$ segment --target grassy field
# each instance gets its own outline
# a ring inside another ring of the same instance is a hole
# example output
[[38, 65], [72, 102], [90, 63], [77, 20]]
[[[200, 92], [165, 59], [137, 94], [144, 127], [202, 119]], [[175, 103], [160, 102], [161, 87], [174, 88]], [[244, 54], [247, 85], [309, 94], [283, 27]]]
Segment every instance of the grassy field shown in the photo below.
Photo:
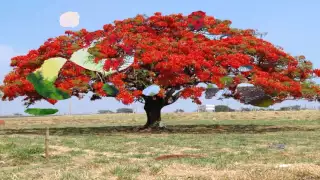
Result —
[[[6, 124], [0, 131], [0, 179], [53, 179], [73, 180], [96, 179], [141, 179], [145, 180], [160, 179], [231, 179], [274, 180], [283, 179], [287, 180], [296, 179], [320, 180], [320, 111], [299, 111], [295, 112], [244, 112], [222, 113], [198, 113], [164, 114], [162, 119], [170, 131], [149, 133], [136, 131], [145, 121], [145, 114], [122, 114], [104, 115], [19, 118], [4, 119]], [[50, 127], [50, 152], [51, 156], [49, 161], [42, 157], [44, 153], [44, 130], [46, 126]]]

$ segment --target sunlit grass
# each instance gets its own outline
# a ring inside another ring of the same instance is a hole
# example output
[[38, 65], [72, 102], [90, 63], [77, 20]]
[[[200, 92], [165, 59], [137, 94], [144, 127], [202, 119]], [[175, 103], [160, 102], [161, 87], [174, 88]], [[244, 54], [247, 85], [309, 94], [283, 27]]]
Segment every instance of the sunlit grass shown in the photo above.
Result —
[[[210, 114], [202, 114], [202, 120], [196, 119], [199, 115], [193, 114], [189, 119], [177, 114], [170, 115], [166, 114], [164, 118], [175, 132], [152, 133], [138, 133], [134, 131], [117, 131], [113, 132], [103, 126], [107, 124], [100, 124], [95, 128], [89, 128], [82, 124], [83, 129], [78, 127], [62, 128], [56, 124], [56, 130], [52, 129], [50, 139], [50, 156], [49, 161], [42, 157], [44, 153], [44, 130], [30, 130], [25, 131], [21, 130], [22, 134], [16, 134], [0, 135], [0, 179], [78, 179], [193, 179], [257, 179], [261, 180], [290, 179], [320, 179], [320, 138], [319, 119], [314, 115], [302, 121], [298, 115], [296, 119], [290, 119], [288, 114], [284, 119], [278, 116], [273, 119], [261, 115], [260, 119], [252, 119], [259, 114], [253, 114], [247, 119], [237, 119], [233, 120], [227, 119], [209, 120]], [[170, 158], [159, 160], [154, 159], [160, 156], [169, 155], [182, 155], [185, 154], [202, 156], [195, 158], [188, 157], [180, 158]], [[203, 124], [203, 126], [183, 126], [179, 124]], [[289, 167], [277, 167], [282, 164]], [[224, 116], [230, 116], [235, 115], [230, 113]], [[127, 115], [130, 122], [131, 115]], [[144, 121], [136, 120], [140, 123]]]

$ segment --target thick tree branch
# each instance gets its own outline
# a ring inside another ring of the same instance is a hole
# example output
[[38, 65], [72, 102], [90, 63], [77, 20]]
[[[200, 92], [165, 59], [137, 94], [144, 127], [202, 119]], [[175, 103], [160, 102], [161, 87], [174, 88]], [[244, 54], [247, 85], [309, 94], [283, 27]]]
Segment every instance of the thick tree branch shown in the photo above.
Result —
[[166, 96], [171, 96], [176, 90], [176, 88], [172, 87], [173, 88], [169, 88], [171, 89], [167, 91]]
[[104, 77], [98, 72], [96, 72], [96, 74], [99, 78], [101, 81], [101, 82], [105, 83], [105, 80], [101, 77]]
[[173, 94], [176, 90], [176, 89], [177, 88], [173, 87], [171, 88], [166, 92], [165, 97], [165, 105], [168, 101], [170, 97], [171, 98]]
[[138, 98], [137, 101], [143, 104], [145, 104], [145, 102], [143, 98]]
[[180, 97], [181, 93], [181, 91], [178, 92], [172, 96], [169, 97], [167, 101], [165, 101], [165, 106], [172, 104], [177, 101]]

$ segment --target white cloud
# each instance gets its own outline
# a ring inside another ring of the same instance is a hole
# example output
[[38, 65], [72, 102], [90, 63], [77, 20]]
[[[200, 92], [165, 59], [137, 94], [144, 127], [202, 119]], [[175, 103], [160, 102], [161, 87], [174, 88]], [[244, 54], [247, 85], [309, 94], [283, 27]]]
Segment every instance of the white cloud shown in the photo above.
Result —
[[79, 25], [79, 22], [80, 16], [78, 12], [74, 12], [71, 11], [63, 13], [60, 17], [60, 25], [63, 27], [71, 27], [73, 28]]

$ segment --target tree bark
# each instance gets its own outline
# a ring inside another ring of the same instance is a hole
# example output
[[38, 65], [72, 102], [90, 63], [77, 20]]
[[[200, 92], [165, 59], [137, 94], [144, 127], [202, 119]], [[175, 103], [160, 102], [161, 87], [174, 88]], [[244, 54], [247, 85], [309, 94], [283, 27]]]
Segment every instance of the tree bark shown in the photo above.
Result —
[[163, 98], [160, 98], [156, 96], [152, 96], [154, 97], [146, 97], [144, 98], [145, 102], [145, 104], [144, 108], [146, 112], [147, 117], [147, 121], [145, 125], [144, 124], [143, 129], [151, 128], [152, 129], [157, 129], [162, 128], [160, 123], [161, 121], [161, 111], [165, 104], [164, 102], [165, 102]]

